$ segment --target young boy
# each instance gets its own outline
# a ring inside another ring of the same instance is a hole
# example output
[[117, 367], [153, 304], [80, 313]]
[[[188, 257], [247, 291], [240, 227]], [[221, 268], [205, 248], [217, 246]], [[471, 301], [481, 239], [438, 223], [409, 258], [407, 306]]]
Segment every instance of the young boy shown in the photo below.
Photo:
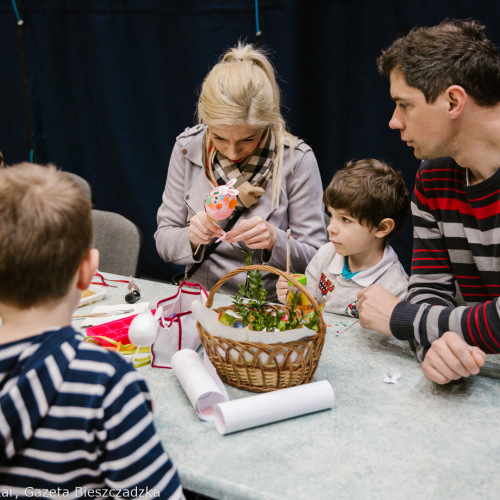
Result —
[[[306, 268], [307, 288], [320, 305], [325, 300], [325, 311], [357, 317], [357, 293], [363, 288], [375, 283], [379, 284], [400, 298], [406, 297], [408, 277], [392, 248], [388, 244], [389, 239], [402, 225], [409, 212], [410, 206], [408, 192], [402, 174], [374, 158], [348, 162], [344, 168], [336, 172], [324, 193], [323, 199], [330, 215], [328, 230], [330, 242], [321, 247]], [[287, 280], [280, 277], [277, 284], [277, 294], [280, 301], [284, 303], [288, 289]]]
[[14, 498], [23, 498], [57, 490], [59, 497], [102, 496], [112, 491], [121, 497], [136, 496], [176, 499], [184, 497], [175, 466], [165, 452], [153, 424], [150, 395], [143, 379], [123, 357], [84, 341], [83, 337], [70, 326], [72, 313], [78, 305], [82, 290], [87, 288], [98, 265], [98, 250], [91, 249], [92, 239], [91, 203], [81, 189], [65, 174], [53, 168], [24, 163], [0, 171], [0, 312], [2, 320], [0, 331], [0, 485]]

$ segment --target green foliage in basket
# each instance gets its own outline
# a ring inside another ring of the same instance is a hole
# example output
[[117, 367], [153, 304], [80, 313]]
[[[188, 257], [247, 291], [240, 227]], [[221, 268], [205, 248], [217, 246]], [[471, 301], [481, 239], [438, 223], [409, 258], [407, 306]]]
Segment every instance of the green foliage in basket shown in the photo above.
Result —
[[[274, 308], [266, 301], [267, 291], [263, 286], [263, 275], [261, 271], [257, 270], [252, 270], [247, 273], [246, 281], [240, 284], [239, 290], [234, 297], [232, 303], [244, 326], [248, 326], [255, 331], [274, 331], [279, 330], [281, 331], [299, 328], [305, 326], [311, 329], [317, 330], [318, 326], [318, 313], [314, 310], [304, 316], [297, 309], [297, 305], [300, 299], [300, 292], [295, 292], [288, 313]], [[248, 252], [245, 256], [247, 265], [252, 265], [252, 254]]]

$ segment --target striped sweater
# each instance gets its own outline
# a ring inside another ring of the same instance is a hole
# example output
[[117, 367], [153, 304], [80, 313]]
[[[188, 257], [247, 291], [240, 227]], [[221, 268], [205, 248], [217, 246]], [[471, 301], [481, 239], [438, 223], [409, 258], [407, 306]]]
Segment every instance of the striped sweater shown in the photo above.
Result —
[[58, 491], [58, 497], [71, 498], [109, 494], [126, 497], [139, 496], [142, 492], [144, 498], [184, 498], [175, 467], [165, 452], [155, 430], [152, 416], [150, 395], [143, 379], [124, 358], [119, 355], [84, 341], [82, 336], [70, 327], [66, 327], [0, 346], [0, 488], [20, 498], [40, 496], [39, 492]]
[[[412, 203], [414, 231], [414, 244], [411, 275], [407, 300], [399, 303], [393, 311], [390, 324], [394, 336], [401, 339], [416, 339], [420, 346], [419, 357], [422, 361], [431, 343], [449, 330], [460, 334], [468, 344], [477, 346], [487, 353], [500, 353], [500, 244], [500, 169], [491, 177], [480, 183], [468, 186], [466, 180], [466, 171], [448, 157], [422, 162], [417, 174]], [[457, 307], [456, 296], [456, 283], [466, 305]]]

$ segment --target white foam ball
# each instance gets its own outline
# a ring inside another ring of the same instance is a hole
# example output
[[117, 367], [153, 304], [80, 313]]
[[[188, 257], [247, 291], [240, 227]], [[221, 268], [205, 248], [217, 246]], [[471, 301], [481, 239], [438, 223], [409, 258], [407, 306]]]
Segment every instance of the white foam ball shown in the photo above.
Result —
[[131, 342], [138, 347], [148, 347], [152, 345], [155, 340], [158, 333], [159, 325], [157, 321], [150, 312], [146, 311], [146, 312], [141, 313], [134, 317], [129, 325], [128, 336]]

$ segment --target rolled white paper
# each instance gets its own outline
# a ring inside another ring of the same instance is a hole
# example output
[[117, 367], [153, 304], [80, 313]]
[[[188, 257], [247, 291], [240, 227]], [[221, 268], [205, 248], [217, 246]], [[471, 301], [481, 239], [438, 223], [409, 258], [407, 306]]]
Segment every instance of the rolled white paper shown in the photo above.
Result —
[[311, 383], [260, 394], [255, 396], [233, 400], [217, 404], [214, 408], [215, 418], [214, 422], [217, 429], [221, 434], [227, 434], [270, 423], [331, 408], [334, 402], [334, 390], [328, 381], [324, 380]]
[[214, 414], [213, 409], [216, 404], [229, 400], [226, 389], [214, 369], [211, 374], [199, 356], [194, 350], [188, 349], [182, 349], [173, 355], [171, 362], [174, 372], [199, 417], [204, 420], [214, 420]]

